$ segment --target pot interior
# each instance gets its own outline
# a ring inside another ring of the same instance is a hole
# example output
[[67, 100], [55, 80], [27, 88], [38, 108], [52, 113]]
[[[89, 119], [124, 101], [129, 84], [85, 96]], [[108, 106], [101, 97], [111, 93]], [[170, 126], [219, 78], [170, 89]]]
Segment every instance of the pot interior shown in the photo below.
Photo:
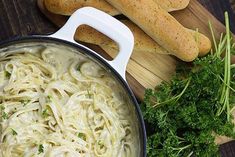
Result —
[[[35, 73], [34, 69], [29, 68], [30, 66], [41, 69], [41, 72], [45, 74], [45, 78], [50, 80], [43, 84], [43, 88], [39, 90], [43, 96], [28, 97], [32, 108], [34, 104], [39, 107], [32, 111], [11, 119], [12, 123], [6, 124], [9, 120], [1, 121], [1, 130], [2, 139], [1, 143], [5, 144], [4, 146], [6, 150], [9, 144], [21, 144], [14, 141], [8, 139], [15, 138], [21, 139], [21, 143], [28, 142], [24, 136], [32, 136], [21, 130], [20, 125], [15, 124], [14, 121], [19, 121], [30, 116], [35, 120], [32, 114], [38, 114], [48, 110], [49, 117], [54, 120], [41, 120], [39, 115], [40, 118], [36, 120], [35, 124], [48, 125], [40, 131], [54, 137], [58, 131], [62, 136], [76, 137], [76, 134], [80, 139], [80, 143], [86, 142], [86, 149], [80, 148], [80, 151], [76, 149], [78, 153], [87, 153], [104, 156], [119, 156], [117, 155], [132, 157], [140, 157], [145, 156], [145, 130], [142, 117], [137, 103], [129, 87], [116, 71], [100, 58], [85, 47], [54, 39], [46, 38], [30, 38], [3, 43], [0, 47], [0, 72], [5, 71], [10, 74], [9, 82], [15, 83], [25, 80], [22, 78], [33, 77], [31, 73]], [[27, 89], [21, 89], [24, 83], [18, 84], [10, 90], [5, 88], [7, 83], [0, 85], [0, 92], [3, 93], [1, 104], [3, 104], [6, 111], [11, 116], [18, 112], [23, 111], [22, 106], [18, 105], [14, 113], [7, 105], [14, 101], [18, 103], [23, 102], [24, 97], [19, 96], [32, 90], [36, 93], [32, 86], [27, 86]], [[49, 143], [50, 139], [45, 140], [39, 135], [36, 139], [32, 138], [30, 144], [22, 144], [23, 149], [35, 148], [31, 151], [41, 146], [45, 149], [40, 153], [45, 153], [58, 145], [62, 145], [60, 141]], [[3, 131], [7, 129], [15, 127], [14, 131], [18, 132], [16, 136]], [[21, 72], [13, 72], [27, 65], [28, 71]], [[11, 92], [20, 97], [11, 98], [8, 94]], [[41, 144], [38, 143], [38, 139], [44, 140]], [[49, 107], [45, 107], [45, 103], [49, 103]], [[34, 121], [26, 120], [27, 124]], [[72, 138], [69, 142], [73, 144]], [[36, 99], [31, 102], [32, 98]], [[23, 137], [16, 137], [19, 135]], [[47, 72], [48, 70], [53, 72]], [[30, 148], [26, 147], [30, 145]]]

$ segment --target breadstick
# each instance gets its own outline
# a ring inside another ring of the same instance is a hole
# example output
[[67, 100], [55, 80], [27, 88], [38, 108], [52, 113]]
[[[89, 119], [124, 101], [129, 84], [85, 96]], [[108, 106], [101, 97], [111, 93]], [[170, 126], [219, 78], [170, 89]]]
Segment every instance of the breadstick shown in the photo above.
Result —
[[179, 10], [181, 10], [187, 7], [189, 3], [190, 0], [154, 0], [155, 2], [159, 4], [162, 8], [168, 12]]
[[194, 38], [179, 22], [163, 9], [153, 0], [138, 1], [132, 0], [105, 0], [116, 8], [130, 19], [140, 27], [146, 33], [153, 39], [169, 52], [173, 55], [184, 61], [190, 62], [194, 60], [198, 56], [199, 50], [196, 42]]
[[[128, 20], [121, 20], [125, 25], [129, 27], [132, 32], [134, 36], [135, 41], [134, 45], [134, 49], [135, 51], [150, 52], [154, 52], [162, 54], [169, 54], [166, 49], [163, 48], [153, 40], [137, 26], [135, 24]], [[84, 25], [83, 25], [79, 27], [75, 35], [75, 40], [77, 40], [89, 43], [95, 44], [100, 46], [105, 45], [111, 48], [118, 49], [116, 43], [106, 36], [92, 28], [88, 26]]]
[[[87, 6], [91, 6], [104, 11], [109, 14], [114, 16], [115, 15], [121, 14], [120, 12], [116, 10], [113, 6], [109, 5], [105, 0], [45, 0], [45, 2], [44, 2], [47, 9], [53, 13], [64, 15], [70, 15], [76, 10], [82, 7]], [[155, 0], [162, 8], [169, 12], [183, 9], [188, 5], [189, 1], [190, 0]]]
[[[125, 25], [129, 27], [133, 34], [135, 39], [134, 51], [143, 52], [150, 52], [162, 54], [170, 54], [156, 42], [145, 33], [136, 25], [130, 21], [128, 20], [121, 20]], [[112, 40], [101, 33], [90, 27], [86, 26], [80, 26], [77, 32], [76, 31], [75, 39], [78, 40], [89, 43], [95, 44], [100, 46], [105, 45], [111, 48], [118, 49], [116, 44]], [[199, 49], [199, 56], [203, 56], [207, 54], [210, 51], [211, 47], [211, 43], [209, 39], [204, 35], [198, 32], [188, 29], [187, 29], [195, 38], [197, 42]]]
[[104, 0], [44, 0], [44, 3], [47, 9], [51, 12], [56, 14], [65, 15], [71, 15], [73, 12], [82, 7], [89, 6], [99, 9], [111, 15], [117, 15], [121, 13], [118, 11]]

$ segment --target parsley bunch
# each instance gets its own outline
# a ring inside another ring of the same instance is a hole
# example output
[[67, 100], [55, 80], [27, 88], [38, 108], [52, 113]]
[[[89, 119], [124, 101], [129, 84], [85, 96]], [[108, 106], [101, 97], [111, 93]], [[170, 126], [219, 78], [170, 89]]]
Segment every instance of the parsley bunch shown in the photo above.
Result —
[[[147, 157], [188, 157], [192, 156], [201, 157], [214, 157], [219, 156], [218, 149], [218, 145], [215, 144], [215, 136], [222, 135], [235, 138], [235, 127], [232, 114], [235, 104], [235, 70], [234, 65], [231, 65], [231, 54], [235, 49], [235, 45], [232, 41], [229, 29], [228, 13], [225, 13], [226, 25], [226, 32], [225, 36], [221, 35], [221, 39], [218, 45], [214, 40], [215, 52], [205, 57], [196, 59], [191, 66], [185, 65], [178, 66], [176, 73], [172, 80], [168, 83], [165, 82], [155, 88], [154, 90], [150, 89], [146, 90], [144, 102], [142, 106], [145, 121], [148, 129], [147, 152]], [[224, 58], [220, 57], [223, 52], [225, 52]], [[211, 35], [214, 37], [213, 30]]]

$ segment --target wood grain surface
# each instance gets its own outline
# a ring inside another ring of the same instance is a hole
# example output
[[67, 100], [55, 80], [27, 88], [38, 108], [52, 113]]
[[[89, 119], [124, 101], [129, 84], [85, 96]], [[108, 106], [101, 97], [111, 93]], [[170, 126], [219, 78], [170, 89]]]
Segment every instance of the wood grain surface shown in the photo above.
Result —
[[[37, 7], [36, 0], [0, 0], [0, 15], [1, 13], [0, 20], [0, 40], [6, 40], [11, 38], [29, 35], [36, 34], [49, 34], [54, 32], [58, 29], [53, 24], [44, 17]], [[232, 31], [235, 33], [235, 15], [232, 9], [233, 5], [229, 4], [229, 0], [199, 0], [200, 3], [205, 7], [218, 19], [223, 23], [224, 15], [224, 11], [228, 11], [230, 16], [231, 26]], [[235, 142], [232, 142], [221, 145], [220, 150], [222, 157], [235, 157]]]

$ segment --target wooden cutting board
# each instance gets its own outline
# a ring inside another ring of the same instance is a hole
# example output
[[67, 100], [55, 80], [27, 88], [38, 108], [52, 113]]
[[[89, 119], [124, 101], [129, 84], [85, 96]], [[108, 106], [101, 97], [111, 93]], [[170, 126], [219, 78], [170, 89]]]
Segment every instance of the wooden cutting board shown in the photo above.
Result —
[[[127, 80], [130, 86], [135, 94], [139, 100], [143, 100], [144, 94], [144, 90], [147, 88], [153, 88], [157, 85], [164, 81], [168, 81], [174, 73], [177, 62], [179, 62], [177, 59], [171, 56], [154, 53], [150, 53], [140, 52], [134, 51], [128, 64], [127, 69]], [[173, 12], [172, 15], [183, 25], [188, 28], [194, 29], [198, 29], [202, 33], [206, 35], [211, 38], [210, 31], [208, 25], [209, 19], [212, 24], [214, 28], [215, 34], [217, 39], [219, 39], [220, 33], [224, 32], [225, 28], [223, 24], [222, 24], [208, 11], [196, 0], [191, 0], [190, 4], [186, 9], [179, 11]], [[38, 5], [42, 13], [50, 20], [59, 27], [63, 26], [66, 21], [68, 17], [54, 14], [45, 9], [44, 0], [38, 0]], [[87, 44], [87, 46], [96, 51], [107, 58], [114, 57], [115, 53], [115, 50], [105, 47], [100, 47], [95, 45]]]

